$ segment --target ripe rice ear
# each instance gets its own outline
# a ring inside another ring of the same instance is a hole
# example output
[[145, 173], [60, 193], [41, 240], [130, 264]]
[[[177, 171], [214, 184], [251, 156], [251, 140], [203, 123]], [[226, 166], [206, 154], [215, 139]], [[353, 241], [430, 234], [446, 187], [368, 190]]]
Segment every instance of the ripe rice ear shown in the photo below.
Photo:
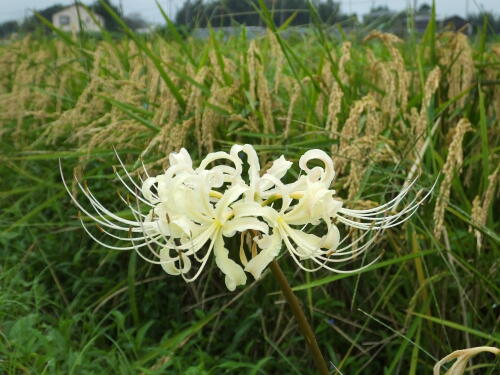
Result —
[[351, 42], [347, 41], [342, 44], [341, 52], [341, 56], [339, 60], [338, 73], [339, 71], [339, 79], [342, 83], [344, 85], [349, 85], [349, 76], [347, 72], [347, 68], [348, 64], [351, 59], [351, 49], [352, 45]]
[[[446, 79], [448, 86], [448, 98], [451, 99], [458, 96], [472, 85], [475, 75], [475, 67], [472, 50], [468, 40], [467, 36], [459, 32], [444, 32], [440, 38], [440, 45], [438, 49], [440, 53], [440, 63], [448, 72]], [[451, 105], [453, 109], [459, 108], [463, 108], [468, 96], [463, 96]]]
[[[486, 225], [489, 209], [493, 202], [497, 185], [499, 181], [499, 173], [500, 167], [497, 167], [493, 173], [488, 177], [488, 186], [486, 191], [482, 200], [478, 194], [475, 198], [472, 204], [471, 217], [473, 223], [478, 226], [482, 226]], [[469, 227], [469, 231], [474, 233], [476, 238], [477, 250], [480, 251], [482, 246], [482, 234], [480, 230]]]
[[419, 113], [417, 114], [412, 107], [411, 120], [412, 134], [417, 138], [416, 150], [421, 150], [424, 143], [428, 125], [428, 111], [432, 97], [435, 93], [440, 84], [441, 71], [439, 67], [435, 67], [429, 74], [426, 81], [424, 89], [424, 95]]
[[460, 173], [463, 162], [463, 153], [462, 142], [465, 134], [472, 129], [470, 122], [466, 119], [461, 119], [458, 123], [455, 129], [454, 135], [448, 150], [448, 155], [445, 163], [442, 169], [444, 178], [441, 183], [438, 197], [436, 203], [433, 217], [434, 225], [434, 234], [438, 241], [441, 237], [444, 229], [444, 214], [449, 201], [451, 184], [455, 172]]
[[344, 94], [337, 82], [333, 81], [329, 97], [328, 106], [328, 110], [326, 126], [327, 131], [335, 134], [338, 130], [338, 115], [341, 111], [342, 99]]
[[275, 67], [274, 82], [273, 91], [274, 96], [279, 94], [279, 89], [281, 82], [283, 74], [283, 70], [285, 62], [285, 58], [283, 52], [275, 34], [269, 30], [267, 37], [270, 43], [270, 50], [272, 61], [274, 61]]
[[381, 98], [381, 107], [383, 112], [389, 115], [391, 123], [394, 120], [400, 111], [404, 113], [407, 109], [408, 101], [409, 89], [412, 78], [412, 73], [406, 70], [404, 59], [400, 51], [396, 48], [396, 44], [404, 42], [392, 33], [382, 33], [378, 31], [372, 31], [363, 41], [368, 41], [374, 39], [378, 39], [382, 41], [388, 50], [391, 56], [391, 61], [386, 61], [376, 60], [373, 54], [369, 55], [380, 71], [378, 75], [378, 84], [384, 89], [385, 93]]
[[346, 121], [343, 126], [340, 134], [339, 145], [332, 145], [332, 154], [337, 154], [342, 156], [337, 158], [336, 168], [337, 168], [341, 174], [346, 168], [349, 162], [349, 151], [351, 142], [359, 137], [360, 131], [359, 123], [360, 121], [360, 117], [367, 107], [373, 106], [374, 102], [373, 98], [369, 94], [361, 99], [356, 101], [353, 106]]

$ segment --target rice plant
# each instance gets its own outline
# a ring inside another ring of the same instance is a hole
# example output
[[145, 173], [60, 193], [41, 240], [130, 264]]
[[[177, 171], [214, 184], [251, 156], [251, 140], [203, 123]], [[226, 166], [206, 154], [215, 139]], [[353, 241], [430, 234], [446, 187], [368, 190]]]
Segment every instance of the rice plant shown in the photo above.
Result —
[[[437, 361], [458, 349], [499, 346], [500, 265], [498, 211], [500, 89], [500, 45], [481, 34], [471, 39], [460, 33], [438, 33], [432, 22], [423, 36], [405, 39], [377, 31], [364, 35], [329, 34], [318, 24], [306, 35], [278, 29], [264, 7], [259, 12], [268, 28], [267, 35], [250, 40], [243, 27], [240, 34], [229, 38], [212, 31], [208, 40], [193, 39], [172, 30], [171, 36], [135, 34], [123, 24], [125, 36], [117, 39], [104, 32], [100, 38], [62, 34], [24, 38], [0, 46], [0, 226], [0, 372], [8, 374], [185, 373], [316, 374], [293, 317], [269, 270], [230, 293], [216, 264], [210, 260], [195, 282], [189, 283], [165, 273], [162, 267], [141, 261], [135, 252], [116, 252], [96, 243], [81, 229], [81, 220], [100, 241], [105, 237], [89, 216], [72, 204], [60, 179], [59, 159], [75, 199], [83, 198], [76, 181], [84, 180], [101, 204], [125, 218], [133, 219], [133, 212], [123, 204], [131, 193], [124, 188], [117, 196], [115, 168], [122, 163], [136, 181], [163, 173], [169, 166], [169, 154], [185, 148], [197, 164], [209, 153], [242, 144], [253, 144], [265, 171], [282, 155], [293, 163], [286, 178], [291, 181], [300, 177], [299, 158], [310, 149], [321, 149], [332, 157], [337, 176], [332, 187], [350, 209], [368, 210], [391, 201], [406, 184], [416, 179], [412, 192], [437, 184], [432, 194], [408, 221], [398, 227], [386, 229], [369, 250], [346, 264], [353, 273], [335, 274], [323, 269], [313, 274], [300, 272], [282, 248], [278, 260], [315, 330], [316, 339], [333, 374], [412, 374], [431, 373]], [[488, 375], [497, 372], [499, 358], [477, 351], [453, 354], [458, 364]], [[240, 238], [225, 240], [231, 256], [239, 257]], [[349, 236], [362, 235], [354, 229]]]

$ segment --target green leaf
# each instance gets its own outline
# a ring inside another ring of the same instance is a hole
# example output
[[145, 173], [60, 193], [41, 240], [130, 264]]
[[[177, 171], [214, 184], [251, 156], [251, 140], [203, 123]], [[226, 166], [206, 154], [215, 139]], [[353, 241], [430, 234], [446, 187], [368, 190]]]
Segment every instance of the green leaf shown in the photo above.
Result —
[[128, 115], [128, 116], [137, 121], [151, 130], [156, 131], [154, 132], [159, 132], [161, 129], [148, 120], [143, 117], [139, 116], [136, 112], [142, 111], [127, 103], [121, 102], [106, 96], [98, 95], [102, 98], [107, 101], [114, 106], [118, 108]]
[[437, 253], [437, 250], [427, 250], [421, 252], [409, 254], [401, 257], [390, 259], [386, 261], [376, 263], [364, 269], [347, 274], [338, 274], [332, 275], [327, 277], [291, 288], [295, 291], [298, 291], [316, 287], [323, 285], [342, 279], [351, 277], [359, 274], [368, 272], [377, 269], [408, 261], [418, 257], [421, 257]]
[[500, 336], [497, 334], [488, 334], [472, 328], [467, 327], [457, 323], [430, 316], [415, 312], [412, 312], [412, 314], [428, 320], [454, 329], [459, 330], [484, 339], [497, 343], [500, 343]]

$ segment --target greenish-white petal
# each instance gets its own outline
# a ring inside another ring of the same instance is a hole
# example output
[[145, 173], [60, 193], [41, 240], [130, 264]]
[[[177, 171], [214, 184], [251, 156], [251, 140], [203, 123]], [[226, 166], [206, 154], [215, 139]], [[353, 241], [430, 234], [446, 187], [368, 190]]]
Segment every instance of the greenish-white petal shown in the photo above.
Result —
[[236, 232], [243, 232], [247, 230], [254, 230], [258, 231], [262, 233], [267, 233], [269, 227], [265, 223], [253, 217], [242, 217], [238, 218], [235, 218], [225, 223], [223, 227], [223, 235], [227, 237], [231, 237], [235, 235]]
[[262, 273], [269, 264], [271, 262], [278, 256], [282, 245], [282, 239], [279, 233], [276, 229], [271, 235], [266, 235], [256, 242], [261, 250], [258, 254], [249, 261], [245, 267], [245, 271], [251, 273], [255, 279], [259, 279]]
[[218, 234], [215, 239], [214, 250], [215, 259], [217, 267], [224, 273], [225, 277], [225, 282], [226, 286], [230, 291], [234, 291], [237, 286], [246, 284], [246, 280], [247, 278], [243, 268], [231, 259], [229, 257], [229, 251], [225, 248], [223, 239], [222, 234]]

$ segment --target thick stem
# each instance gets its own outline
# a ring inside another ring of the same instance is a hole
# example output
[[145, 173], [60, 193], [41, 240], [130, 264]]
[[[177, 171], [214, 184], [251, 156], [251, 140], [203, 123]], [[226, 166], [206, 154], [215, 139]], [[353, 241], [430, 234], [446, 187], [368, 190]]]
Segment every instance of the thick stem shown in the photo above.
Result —
[[305, 339], [316, 366], [320, 375], [328, 375], [329, 373], [328, 367], [320, 350], [314, 333], [307, 319], [298, 299], [293, 292], [285, 275], [276, 261], [272, 261], [270, 267], [281, 288], [284, 296], [293, 312], [294, 316]]

